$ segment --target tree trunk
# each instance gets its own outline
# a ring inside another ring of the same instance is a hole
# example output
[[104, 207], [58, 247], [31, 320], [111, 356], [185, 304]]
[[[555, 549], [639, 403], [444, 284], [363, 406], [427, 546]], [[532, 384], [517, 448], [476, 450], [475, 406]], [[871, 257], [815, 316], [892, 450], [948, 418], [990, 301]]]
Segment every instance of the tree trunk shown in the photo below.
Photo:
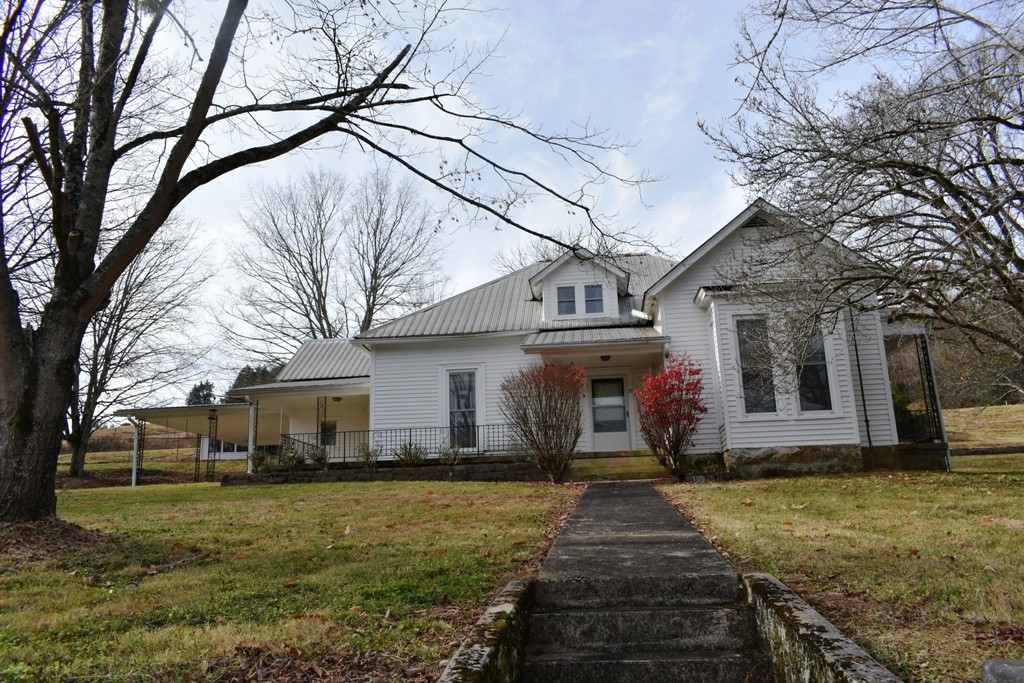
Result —
[[[69, 468], [69, 477], [82, 477], [85, 473], [85, 463], [93, 428], [94, 420], [93, 413], [94, 409], [87, 400], [76, 420], [72, 420], [74, 424], [71, 434], [65, 439], [71, 446], [71, 456]], [[71, 401], [78, 401], [79, 397], [77, 391], [73, 391]]]
[[85, 473], [85, 461], [88, 448], [88, 440], [80, 435], [72, 444], [71, 456], [69, 468], [69, 476], [74, 477], [82, 477]]
[[6, 375], [0, 386], [0, 522], [32, 521], [56, 515], [55, 476], [66, 416], [75, 376], [75, 367], [85, 327], [69, 307], [58, 308], [52, 305], [46, 312], [39, 331], [34, 334], [29, 330], [26, 334], [28, 355], [15, 372]]

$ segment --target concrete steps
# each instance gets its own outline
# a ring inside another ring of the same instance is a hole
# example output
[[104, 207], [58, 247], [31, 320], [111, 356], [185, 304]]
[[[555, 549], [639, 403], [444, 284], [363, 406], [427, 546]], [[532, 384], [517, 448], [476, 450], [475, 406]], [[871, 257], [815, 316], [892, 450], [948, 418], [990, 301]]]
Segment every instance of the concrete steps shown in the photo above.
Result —
[[588, 489], [547, 557], [535, 586], [534, 602], [529, 622], [523, 682], [530, 683], [699, 681], [703, 683], [760, 683], [771, 680], [767, 658], [760, 645], [754, 611], [744, 601], [738, 574], [657, 492], [645, 485], [594, 486]]

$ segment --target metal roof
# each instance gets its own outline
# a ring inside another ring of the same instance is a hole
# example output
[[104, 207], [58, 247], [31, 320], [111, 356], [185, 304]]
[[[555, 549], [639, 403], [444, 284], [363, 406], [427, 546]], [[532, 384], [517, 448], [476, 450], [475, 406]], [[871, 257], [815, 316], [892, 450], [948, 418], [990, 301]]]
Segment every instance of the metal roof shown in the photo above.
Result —
[[329, 379], [355, 377], [370, 377], [370, 355], [364, 348], [347, 339], [316, 339], [305, 342], [280, 372], [276, 383], [290, 382], [298, 380]]
[[[550, 266], [549, 262], [538, 262], [520, 270], [357, 335], [355, 341], [372, 341], [385, 339], [464, 335], [536, 330], [542, 327], [542, 303], [533, 297], [530, 279]], [[671, 269], [675, 263], [660, 256], [643, 254], [611, 257], [607, 260], [630, 275], [629, 293], [620, 299], [620, 315], [624, 311], [626, 315], [619, 320], [608, 319], [610, 324], [634, 322], [629, 315], [630, 308], [639, 308], [646, 289]]]
[[253, 395], [299, 392], [308, 391], [324, 391], [343, 388], [364, 388], [369, 391], [370, 377], [353, 377], [349, 378], [302, 380], [292, 380], [238, 388], [227, 391], [227, 396], [238, 397]]
[[655, 344], [668, 342], [671, 338], [662, 335], [652, 327], [627, 326], [629, 327], [616, 327], [552, 330], [539, 332], [529, 335], [520, 346], [525, 351], [535, 349], [539, 350], [560, 347], [599, 346], [634, 344]]

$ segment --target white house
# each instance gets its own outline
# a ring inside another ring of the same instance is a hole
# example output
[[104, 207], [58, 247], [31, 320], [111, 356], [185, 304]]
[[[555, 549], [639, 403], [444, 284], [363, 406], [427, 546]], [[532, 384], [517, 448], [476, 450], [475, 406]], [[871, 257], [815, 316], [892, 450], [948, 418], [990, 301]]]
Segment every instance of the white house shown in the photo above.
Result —
[[667, 354], [687, 355], [701, 363], [705, 374], [705, 396], [709, 410], [696, 435], [693, 452], [721, 459], [740, 472], [857, 470], [864, 463], [946, 468], [948, 459], [937, 399], [932, 391], [929, 447], [901, 445], [890, 393], [884, 341], [884, 321], [875, 313], [848, 317], [842, 325], [823, 326], [812, 341], [814, 352], [798, 368], [779, 368], [773, 382], [752, 383], [750, 340], [763, 333], [763, 311], [738, 297], [722, 279], [722, 265], [741, 254], [752, 232], [776, 210], [758, 200], [679, 263], [654, 255], [628, 255], [603, 258], [580, 252], [530, 266], [367, 331], [350, 340], [321, 340], [305, 343], [273, 384], [232, 391], [258, 409], [249, 411], [260, 427], [249, 430], [260, 436], [269, 420], [284, 445], [306, 443], [326, 447], [336, 461], [352, 459], [361, 442], [380, 447], [385, 456], [407, 443], [417, 443], [434, 453], [452, 443], [469, 452], [500, 454], [508, 443], [500, 407], [500, 384], [508, 374], [535, 362], [570, 360], [584, 367], [588, 380], [584, 395], [584, 431], [579, 450], [612, 461], [646, 451], [632, 395], [646, 372], [660, 367]]

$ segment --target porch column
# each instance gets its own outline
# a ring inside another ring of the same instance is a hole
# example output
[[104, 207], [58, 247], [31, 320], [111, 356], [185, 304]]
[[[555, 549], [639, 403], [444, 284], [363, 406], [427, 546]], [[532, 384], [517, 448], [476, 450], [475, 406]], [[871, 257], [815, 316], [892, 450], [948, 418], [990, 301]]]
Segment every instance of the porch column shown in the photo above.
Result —
[[137, 486], [138, 480], [138, 471], [142, 424], [131, 417], [128, 417], [129, 422], [133, 425], [133, 448], [132, 457], [131, 480], [131, 487]]
[[258, 406], [258, 402], [254, 402], [250, 401], [248, 413], [248, 435], [247, 458], [247, 474], [253, 474], [253, 458], [255, 454], [257, 434]]

